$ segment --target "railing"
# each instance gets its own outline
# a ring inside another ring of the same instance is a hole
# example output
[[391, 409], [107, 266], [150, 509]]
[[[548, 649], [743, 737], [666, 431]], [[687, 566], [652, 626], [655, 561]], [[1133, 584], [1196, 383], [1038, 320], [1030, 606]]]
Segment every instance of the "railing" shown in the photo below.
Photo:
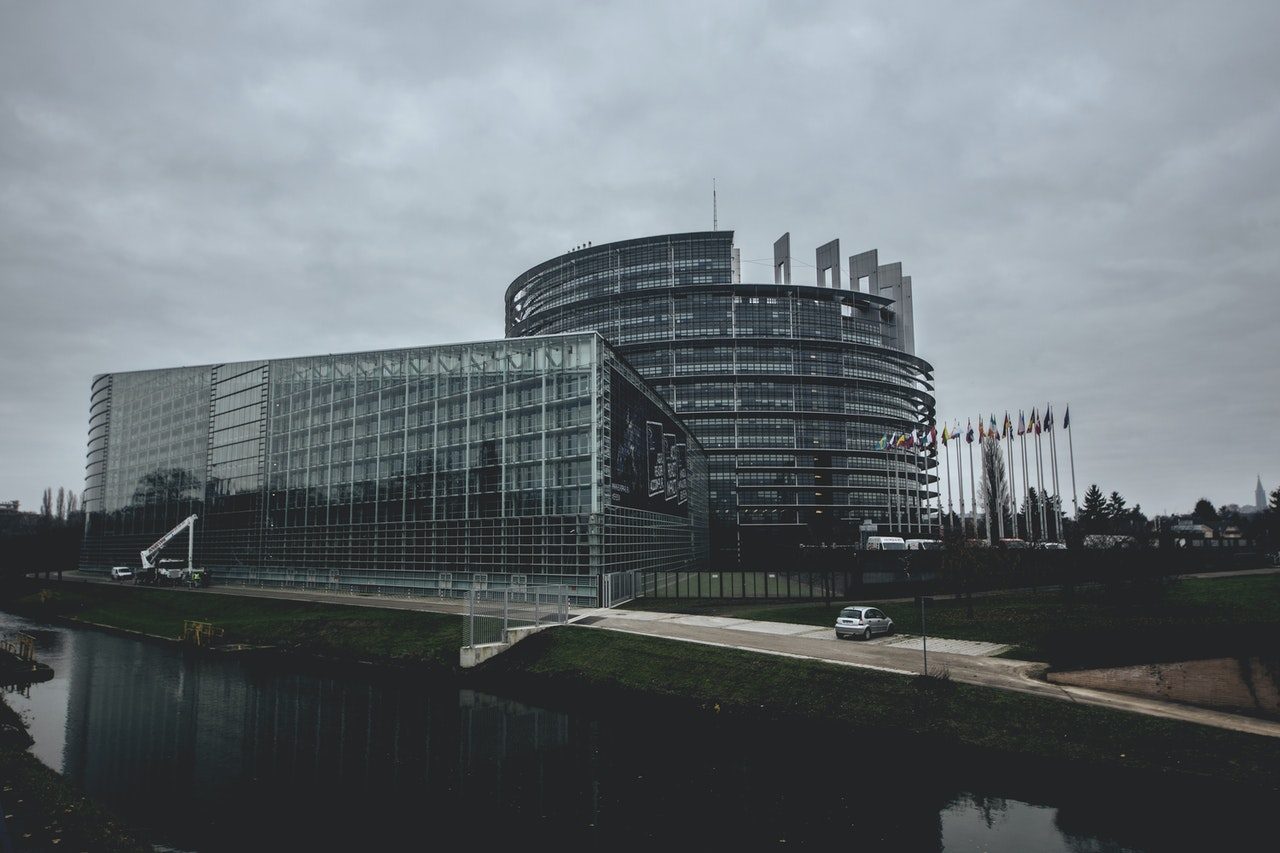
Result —
[[209, 622], [190, 620], [184, 620], [182, 639], [185, 642], [190, 642], [199, 647], [206, 647], [210, 645], [216, 640], [224, 636], [224, 629]]
[[0, 641], [0, 648], [25, 662], [35, 662], [35, 638], [27, 634], [19, 633], [12, 638]]
[[463, 632], [463, 646], [468, 647], [508, 641], [509, 631], [519, 628], [567, 623], [569, 599], [568, 588], [563, 586], [536, 586], [525, 589], [469, 590], [467, 594], [467, 609]]

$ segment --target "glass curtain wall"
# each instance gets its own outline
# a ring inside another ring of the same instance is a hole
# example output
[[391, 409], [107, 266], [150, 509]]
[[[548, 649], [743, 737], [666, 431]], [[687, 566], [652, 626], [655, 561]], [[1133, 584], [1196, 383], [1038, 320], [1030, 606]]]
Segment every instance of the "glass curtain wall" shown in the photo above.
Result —
[[[857, 544], [863, 520], [891, 526], [901, 522], [907, 489], [919, 493], [926, 502], [936, 491], [935, 461], [927, 457], [894, 457], [874, 448], [881, 436], [933, 425], [932, 366], [908, 351], [893, 299], [871, 293], [810, 285], [740, 283], [733, 276], [733, 232], [708, 232], [660, 236], [590, 247], [542, 263], [517, 278], [506, 291], [508, 337], [595, 329], [669, 402], [706, 449], [716, 565], [730, 565], [761, 551], [754, 543]], [[923, 531], [927, 521], [917, 512], [913, 522]]]

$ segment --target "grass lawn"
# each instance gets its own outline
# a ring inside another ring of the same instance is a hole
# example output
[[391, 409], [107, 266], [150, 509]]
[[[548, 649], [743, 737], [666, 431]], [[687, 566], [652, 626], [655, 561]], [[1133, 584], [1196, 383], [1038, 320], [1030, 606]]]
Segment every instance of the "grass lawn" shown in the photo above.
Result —
[[68, 616], [94, 623], [166, 637], [180, 637], [184, 620], [209, 621], [225, 629], [225, 641], [261, 645], [274, 645], [331, 657], [393, 664], [456, 668], [462, 639], [462, 620], [459, 616], [410, 611], [297, 602], [232, 595], [164, 590], [131, 586], [117, 587], [98, 584], [65, 583], [47, 587], [26, 586], [0, 601], [0, 606], [31, 617]]
[[[1100, 657], [1096, 646], [1123, 634], [1133, 652], [1160, 653], [1150, 647], [1158, 636], [1169, 654], [1233, 654], [1239, 645], [1275, 635], [1280, 629], [1280, 574], [1224, 578], [1177, 580], [1156, 600], [1118, 600], [1104, 586], [1077, 591], [1070, 601], [1059, 591], [1036, 593], [1023, 592], [976, 596], [970, 602], [937, 595], [925, 613], [929, 634], [947, 638], [979, 640], [1015, 645], [1009, 656], [1076, 665], [1095, 659], [1118, 663], [1125, 649], [1114, 649]], [[822, 602], [778, 603], [643, 599], [638, 602], [644, 608], [772, 621], [831, 626], [845, 601], [826, 606]], [[920, 610], [910, 602], [882, 605], [900, 632], [920, 634]], [[1261, 653], [1274, 653], [1280, 645], [1255, 649]], [[1158, 659], [1178, 659], [1164, 655]]]
[[1227, 779], [1272, 790], [1280, 787], [1280, 740], [936, 679], [929, 680], [627, 634], [571, 627], [557, 628], [531, 637], [484, 665], [479, 672], [501, 684], [541, 685], [548, 695], [614, 696], [629, 705], [645, 697], [663, 697], [707, 713], [739, 713], [802, 718], [847, 729], [930, 737], [942, 742], [1012, 754]]

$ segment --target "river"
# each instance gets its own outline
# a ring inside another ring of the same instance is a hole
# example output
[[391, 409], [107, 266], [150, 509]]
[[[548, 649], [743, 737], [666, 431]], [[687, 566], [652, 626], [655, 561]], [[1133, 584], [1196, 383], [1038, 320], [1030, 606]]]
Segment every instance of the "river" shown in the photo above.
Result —
[[38, 657], [56, 669], [52, 680], [6, 696], [31, 727], [34, 754], [164, 846], [182, 850], [315, 849], [422, 849], [447, 840], [485, 848], [499, 841], [534, 844], [624, 841], [628, 846], [821, 843], [906, 850], [989, 851], [1112, 851], [1180, 848], [1192, 842], [1242, 848], [1274, 825], [1271, 815], [1218, 802], [1208, 807], [1201, 795], [1177, 790], [1135, 791], [1088, 774], [1065, 779], [1023, 768], [994, 770], [983, 762], [852, 734], [838, 739], [793, 724], [612, 709], [555, 708], [397, 675], [310, 663], [223, 658], [92, 630], [37, 624], [0, 612], [0, 632], [23, 630], [36, 636]]

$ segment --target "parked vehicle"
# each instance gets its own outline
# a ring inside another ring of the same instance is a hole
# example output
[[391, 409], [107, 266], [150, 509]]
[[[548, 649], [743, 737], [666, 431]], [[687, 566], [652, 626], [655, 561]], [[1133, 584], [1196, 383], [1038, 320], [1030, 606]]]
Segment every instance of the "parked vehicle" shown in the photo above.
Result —
[[1035, 545], [1036, 548], [1044, 550], [1067, 550], [1067, 544], [1060, 542], [1040, 542]]
[[891, 635], [894, 629], [892, 620], [877, 608], [862, 606], [852, 606], [842, 609], [836, 621], [835, 630], [837, 639], [856, 637], [866, 640], [872, 639], [873, 634]]
[[944, 546], [940, 540], [932, 539], [906, 539], [905, 544], [906, 550], [942, 550]]
[[111, 567], [110, 574], [111, 579], [117, 581], [132, 579], [134, 575], [133, 570], [126, 566]]
[[906, 544], [903, 538], [890, 536], [871, 536], [866, 539], [866, 550], [906, 550]]
[[1020, 538], [1007, 538], [999, 540], [1000, 545], [1007, 549], [1026, 549], [1031, 547], [1031, 544]]

